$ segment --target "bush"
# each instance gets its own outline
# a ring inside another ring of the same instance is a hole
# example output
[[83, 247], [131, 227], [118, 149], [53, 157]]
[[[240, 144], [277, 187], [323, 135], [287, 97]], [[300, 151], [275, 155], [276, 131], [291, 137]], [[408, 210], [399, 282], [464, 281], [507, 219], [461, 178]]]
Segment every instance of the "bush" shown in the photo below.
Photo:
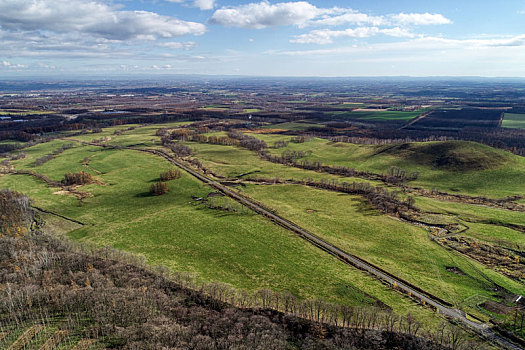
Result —
[[62, 181], [63, 184], [67, 186], [74, 185], [83, 185], [92, 183], [95, 181], [92, 175], [86, 172], [82, 171], [78, 173], [73, 173], [69, 172], [65, 174], [64, 178]]
[[181, 171], [177, 169], [171, 169], [167, 171], [160, 174], [160, 180], [166, 182], [164, 181], [168, 181], [180, 178], [182, 175]]
[[0, 236], [3, 234], [13, 235], [23, 231], [26, 231], [33, 220], [33, 211], [31, 207], [31, 203], [29, 198], [19, 193], [5, 189], [0, 189]]
[[166, 194], [169, 190], [169, 187], [167, 183], [159, 181], [159, 182], [152, 184], [150, 188], [150, 193], [153, 195], [158, 196]]
[[191, 149], [187, 146], [180, 144], [170, 144], [169, 147], [177, 157], [183, 157], [190, 156], [191, 154]]

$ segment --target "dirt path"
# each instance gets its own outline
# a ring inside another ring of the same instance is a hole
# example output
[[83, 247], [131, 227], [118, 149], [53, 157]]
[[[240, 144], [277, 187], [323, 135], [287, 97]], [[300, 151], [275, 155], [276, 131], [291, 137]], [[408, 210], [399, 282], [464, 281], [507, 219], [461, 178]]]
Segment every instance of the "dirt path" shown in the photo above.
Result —
[[[428, 292], [376, 266], [357, 256], [350, 254], [327, 242], [318, 236], [302, 228], [296, 224], [266, 209], [255, 201], [232, 190], [228, 187], [203, 175], [191, 168], [181, 161], [173, 157], [166, 152], [161, 150], [144, 149], [129, 147], [122, 147], [125, 149], [133, 150], [156, 155], [164, 158], [172, 164], [180, 168], [196, 178], [228, 196], [257, 213], [269, 219], [275, 223], [297, 234], [307, 241], [344, 262], [367, 272], [379, 279], [388, 283], [394, 288], [422, 301], [438, 310], [440, 314], [444, 315], [462, 322], [467, 327], [475, 331], [483, 337], [493, 340], [505, 349], [520, 350], [520, 348], [500, 336], [493, 331], [489, 325], [473, 321], [468, 318], [466, 313], [460, 310], [453, 308], [451, 304]], [[89, 143], [81, 141], [83, 143], [106, 148], [112, 148], [112, 146]]]
[[426, 112], [413, 119], [403, 126], [398, 129], [400, 130], [409, 127], [414, 124], [421, 120], [430, 114], [432, 112]]

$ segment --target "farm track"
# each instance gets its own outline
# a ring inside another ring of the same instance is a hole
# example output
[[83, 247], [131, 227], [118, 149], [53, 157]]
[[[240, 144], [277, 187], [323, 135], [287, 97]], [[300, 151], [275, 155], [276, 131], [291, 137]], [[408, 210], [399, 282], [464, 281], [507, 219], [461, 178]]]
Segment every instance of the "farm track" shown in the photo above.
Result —
[[398, 130], [401, 130], [411, 126], [416, 123], [418, 122], [430, 114], [430, 112], [426, 112], [422, 114], [411, 120], [406, 124], [399, 128]]
[[[397, 290], [419, 300], [424, 304], [435, 308], [440, 314], [459, 321], [483, 337], [490, 339], [505, 349], [522, 350], [521, 348], [499, 335], [487, 324], [471, 321], [463, 311], [453, 308], [451, 304], [428, 292], [380, 268], [357, 256], [350, 254], [327, 242], [315, 234], [311, 233], [292, 222], [270, 211], [255, 201], [234, 191], [218, 182], [213, 180], [191, 168], [181, 161], [173, 157], [163, 150], [146, 149], [130, 147], [123, 147], [120, 149], [127, 149], [156, 155], [162, 157], [204, 183], [212, 187], [282, 227], [297, 234], [308, 242], [330, 254], [347, 264], [362, 270], [387, 283]], [[119, 149], [113, 146], [69, 139], [88, 145], [112, 149]]]

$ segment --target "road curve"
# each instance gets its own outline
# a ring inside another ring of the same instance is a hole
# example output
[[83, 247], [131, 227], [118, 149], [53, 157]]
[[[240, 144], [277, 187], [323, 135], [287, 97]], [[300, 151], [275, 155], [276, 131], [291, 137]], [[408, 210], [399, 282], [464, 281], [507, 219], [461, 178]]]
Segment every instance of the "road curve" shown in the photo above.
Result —
[[[354, 255], [348, 253], [331, 244], [314, 234], [302, 228], [290, 221], [268, 210], [255, 201], [242, 195], [194, 170], [181, 161], [173, 157], [166, 152], [161, 150], [134, 148], [136, 147], [123, 147], [121, 148], [153, 154], [160, 156], [179, 168], [245, 206], [262, 215], [268, 218], [277, 224], [297, 234], [301, 237], [314, 245], [331, 254], [344, 262], [369, 273], [373, 275], [377, 278], [390, 284], [399, 290], [414, 297], [435, 308], [443, 315], [460, 321], [469, 328], [475, 331], [484, 337], [492, 340], [505, 349], [522, 350], [520, 347], [508, 341], [494, 332], [490, 326], [486, 324], [470, 321], [464, 312], [446, 305], [448, 303], [417, 287], [409, 283]], [[71, 140], [91, 145], [108, 148], [114, 148], [116, 147], [75, 140]]]

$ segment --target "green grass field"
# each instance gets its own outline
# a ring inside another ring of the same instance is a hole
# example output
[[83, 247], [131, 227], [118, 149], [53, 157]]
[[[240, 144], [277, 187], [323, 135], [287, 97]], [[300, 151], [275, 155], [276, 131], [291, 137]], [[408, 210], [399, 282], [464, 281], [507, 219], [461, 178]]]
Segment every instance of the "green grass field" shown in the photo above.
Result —
[[[443, 191], [491, 197], [502, 197], [525, 193], [525, 158], [513, 154], [509, 152], [493, 148], [473, 142], [438, 142], [416, 143], [396, 145], [361, 145], [346, 143], [336, 143], [314, 137], [310, 141], [303, 143], [290, 143], [286, 148], [269, 150], [272, 154], [280, 155], [284, 150], [311, 151], [311, 155], [305, 158], [311, 161], [318, 161], [328, 165], [338, 165], [378, 173], [386, 173], [393, 165], [411, 172], [416, 172], [420, 174], [418, 180], [409, 183], [414, 186], [420, 186], [430, 189], [435, 188]], [[283, 140], [288, 142], [292, 137], [282, 135], [253, 134], [251, 135], [264, 140], [271, 146], [275, 141]]]
[[[212, 190], [185, 173], [181, 179], [170, 182], [170, 193], [156, 198], [148, 194], [149, 186], [171, 165], [162, 158], [130, 150], [107, 150], [79, 143], [43, 165], [35, 167], [34, 160], [74, 141], [56, 140], [24, 149], [27, 158], [12, 162], [17, 168], [34, 170], [58, 181], [69, 171], [88, 171], [102, 183], [80, 187], [93, 195], [83, 200], [82, 205], [72, 196], [58, 194], [40, 181], [25, 175], [0, 175], [0, 188], [10, 188], [25, 193], [34, 199], [35, 205], [83, 222], [83, 226], [46, 216], [54, 233], [67, 232], [72, 239], [111, 246], [144, 256], [149, 263], [165, 265], [174, 270], [193, 273], [204, 281], [221, 281], [246, 290], [268, 288], [278, 291], [289, 291], [303, 298], [319, 297], [329, 301], [354, 305], [372, 304], [374, 296], [401, 314], [412, 313], [429, 324], [439, 324], [440, 318], [371, 277], [346, 265], [296, 236], [253, 213], [245, 211], [237, 213], [209, 209], [193, 198], [206, 196]], [[470, 297], [499, 299], [492, 289], [495, 282], [515, 293], [525, 294], [525, 287], [453, 251], [448, 251], [431, 241], [426, 230], [381, 214], [357, 197], [292, 185], [248, 186], [242, 191], [269, 206], [284, 216], [349, 252], [357, 255], [479, 316], [479, 312], [468, 301]], [[393, 164], [411, 171], [422, 171], [417, 184], [448, 189], [453, 186], [466, 193], [488, 192], [492, 195], [514, 194], [524, 187], [518, 175], [523, 173], [523, 162], [506, 152], [494, 150], [503, 162], [497, 168], [464, 173], [435, 169], [428, 165], [429, 160], [414, 161], [410, 152], [427, 154], [428, 150], [411, 149], [391, 150], [384, 146], [366, 146], [331, 142], [315, 138], [302, 144], [289, 143], [288, 150], [312, 150], [311, 159], [334, 165], [342, 165], [378, 172], [386, 171]], [[237, 147], [187, 142], [196, 157], [210, 170], [229, 177], [254, 171], [249, 177], [293, 179], [336, 179], [340, 181], [367, 181], [302, 170], [261, 160], [256, 153]], [[512, 248], [520, 244], [521, 233], [485, 222], [489, 220], [523, 225], [525, 220], [520, 213], [417, 197], [416, 205], [426, 210], [446, 214], [446, 221], [456, 214], [472, 228], [466, 234], [478, 239]], [[111, 145], [157, 148], [161, 146], [155, 131], [161, 127], [178, 127], [179, 123], [152, 125], [114, 135], [115, 130], [127, 129], [128, 125], [104, 129], [102, 133], [82, 135], [73, 138], [86, 141], [107, 136]], [[471, 154], [471, 158], [481, 163], [489, 150], [472, 143], [460, 143], [452, 151]], [[271, 145], [278, 140], [290, 140], [292, 136], [253, 134]], [[465, 275], [449, 272], [445, 267], [458, 267]], [[81, 165], [85, 157], [90, 159], [89, 168]], [[470, 192], [471, 181], [481, 181]], [[287, 148], [269, 151], [278, 154]]]
[[524, 242], [523, 233], [504, 226], [508, 224], [521, 225], [525, 225], [525, 216], [523, 213], [506, 210], [459, 203], [446, 202], [434, 199], [421, 197], [416, 197], [416, 206], [424, 210], [436, 213], [442, 213], [455, 216], [469, 228], [463, 235], [469, 236], [489, 243], [512, 249], [523, 250], [524, 246]]
[[[95, 175], [105, 184], [84, 186], [80, 190], [90, 192], [93, 196], [84, 200], [81, 207], [74, 197], [54, 194], [56, 190], [29, 176], [9, 175], [0, 177], [0, 187], [13, 189], [25, 193], [33, 198], [36, 206], [76, 219], [87, 225], [81, 227], [51, 219], [51, 226], [67, 226], [56, 228], [56, 232], [72, 230], [68, 235], [73, 239], [111, 246], [145, 256], [149, 263], [165, 265], [174, 270], [192, 272], [205, 281], [222, 281], [247, 290], [269, 288], [279, 291], [289, 291], [303, 298], [319, 297], [334, 302], [355, 305], [371, 304], [374, 300], [363, 294], [363, 290], [405, 315], [409, 311], [428, 323], [439, 322], [430, 311], [399, 295], [373, 278], [347, 266], [292, 234], [251, 212], [239, 214], [209, 209], [193, 200], [193, 196], [202, 197], [212, 190], [187, 175], [170, 183], [171, 189], [168, 195], [153, 198], [147, 193], [150, 184], [158, 178], [158, 174], [170, 166], [163, 159], [133, 151], [121, 150], [103, 150], [89, 146], [76, 146], [37, 169], [54, 179], [60, 179], [65, 171], [82, 169], [80, 163], [86, 156], [91, 158], [90, 166], [102, 173]], [[57, 146], [51, 143], [38, 145], [28, 151], [34, 158]]]
[[193, 155], [197, 157], [207, 168], [218, 174], [233, 178], [241, 174], [252, 173], [242, 177], [243, 179], [258, 178], [272, 179], [277, 178], [285, 180], [303, 180], [312, 179], [320, 181], [322, 179], [334, 179], [339, 181], [354, 182], [368, 182], [374, 185], [381, 185], [381, 183], [376, 181], [370, 181], [357, 178], [351, 178], [320, 173], [313, 171], [304, 170], [270, 162], [260, 159], [256, 153], [239, 147], [196, 143], [192, 142], [185, 142], [193, 151]]
[[518, 128], [525, 129], [525, 114], [521, 114], [505, 113], [504, 118], [502, 123], [502, 127], [507, 128]]
[[[474, 295], [482, 295], [489, 298], [494, 296], [492, 289], [495, 282], [515, 293], [525, 293], [525, 286], [496, 273], [475, 262], [456, 253], [445, 250], [430, 240], [425, 230], [380, 214], [358, 197], [327, 192], [296, 185], [263, 186], [253, 185], [244, 190], [248, 195], [277, 209], [279, 213], [348, 252], [366, 259], [442, 298], [457, 305], [461, 305], [465, 299]], [[446, 270], [447, 266], [459, 267], [466, 275], [459, 275]]]

